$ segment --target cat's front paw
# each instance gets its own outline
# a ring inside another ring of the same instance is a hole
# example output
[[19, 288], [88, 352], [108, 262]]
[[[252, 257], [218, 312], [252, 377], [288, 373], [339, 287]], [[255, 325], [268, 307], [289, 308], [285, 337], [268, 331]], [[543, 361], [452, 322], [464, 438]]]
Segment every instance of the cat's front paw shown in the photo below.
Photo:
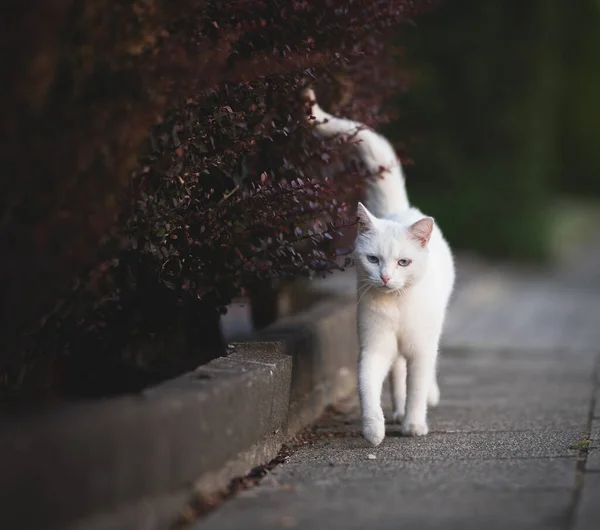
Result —
[[428, 434], [428, 427], [426, 423], [403, 422], [401, 429], [401, 434], [404, 436], [423, 436]]
[[404, 411], [405, 410], [397, 410], [393, 412], [393, 414], [392, 419], [394, 423], [398, 423], [401, 424], [405, 414]]
[[385, 436], [385, 422], [383, 418], [377, 419], [368, 418], [363, 420], [363, 435], [366, 440], [373, 446], [377, 446], [381, 443]]

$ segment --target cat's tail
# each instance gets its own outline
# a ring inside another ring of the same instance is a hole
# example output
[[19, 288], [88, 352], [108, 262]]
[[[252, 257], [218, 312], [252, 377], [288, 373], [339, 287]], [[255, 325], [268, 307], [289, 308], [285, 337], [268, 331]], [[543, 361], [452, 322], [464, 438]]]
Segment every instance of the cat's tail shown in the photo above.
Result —
[[301, 93], [300, 96], [305, 106], [304, 118], [312, 126], [314, 131], [320, 136], [324, 138], [328, 138], [350, 136], [355, 134], [365, 127], [360, 123], [345, 119], [336, 117], [328, 113], [321, 108], [317, 102], [315, 92], [310, 88], [304, 88]]
[[325, 111], [318, 105], [314, 91], [310, 88], [304, 88], [301, 93], [301, 98], [305, 106], [305, 118], [317, 135], [325, 139], [344, 137], [352, 141], [356, 157], [360, 160], [371, 177], [367, 181], [365, 201], [367, 208], [378, 217], [384, 217], [406, 211], [410, 206], [405, 187], [405, 181], [400, 162], [393, 147], [384, 137], [362, 124], [354, 121], [333, 116]]

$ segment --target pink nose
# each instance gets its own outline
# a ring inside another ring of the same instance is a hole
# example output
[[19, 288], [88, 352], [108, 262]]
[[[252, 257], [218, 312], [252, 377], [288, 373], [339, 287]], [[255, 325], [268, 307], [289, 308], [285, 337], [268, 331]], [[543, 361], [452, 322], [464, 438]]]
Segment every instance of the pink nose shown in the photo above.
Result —
[[384, 275], [380, 275], [381, 279], [384, 284], [387, 284], [390, 279], [390, 276]]

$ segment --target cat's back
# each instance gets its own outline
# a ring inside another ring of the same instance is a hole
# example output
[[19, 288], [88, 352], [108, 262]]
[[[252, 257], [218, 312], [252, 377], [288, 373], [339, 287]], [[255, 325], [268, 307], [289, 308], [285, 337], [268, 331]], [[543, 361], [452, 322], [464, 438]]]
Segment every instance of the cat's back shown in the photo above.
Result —
[[417, 221], [428, 216], [423, 213], [416, 207], [410, 207], [406, 209], [401, 211], [396, 211], [390, 214], [383, 217], [385, 219], [397, 222], [401, 224], [406, 227], [410, 226]]

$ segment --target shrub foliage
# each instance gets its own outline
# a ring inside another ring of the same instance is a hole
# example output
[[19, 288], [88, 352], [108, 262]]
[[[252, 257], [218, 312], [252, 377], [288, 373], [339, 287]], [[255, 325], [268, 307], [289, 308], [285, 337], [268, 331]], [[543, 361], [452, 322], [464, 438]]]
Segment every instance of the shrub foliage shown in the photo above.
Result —
[[0, 46], [6, 77], [0, 122], [5, 175], [1, 185], [0, 263], [2, 277], [0, 335], [5, 365], [2, 370], [5, 386], [17, 385], [24, 377], [22, 351], [38, 354], [43, 382], [26, 373], [34, 386], [56, 386], [56, 377], [68, 380], [74, 365], [91, 373], [105, 365], [141, 364], [153, 374], [182, 368], [165, 367], [164, 345], [157, 338], [165, 330], [184, 329], [180, 357], [198, 362], [197, 349], [216, 355], [224, 348], [215, 332], [219, 311], [240, 291], [257, 280], [336, 268], [340, 262], [319, 241], [333, 238], [340, 227], [351, 224], [349, 203], [357, 194], [360, 180], [351, 171], [337, 175], [323, 171], [337, 155], [336, 147], [323, 148], [303, 127], [296, 93], [307, 83], [315, 83], [320, 97], [329, 107], [376, 127], [390, 117], [381, 106], [409, 80], [399, 67], [399, 49], [391, 45], [391, 36], [418, 11], [432, 6], [431, 0], [222, 1], [96, 0], [68, 3], [55, 0], [36, 0], [26, 3], [13, 2], [1, 23]]

